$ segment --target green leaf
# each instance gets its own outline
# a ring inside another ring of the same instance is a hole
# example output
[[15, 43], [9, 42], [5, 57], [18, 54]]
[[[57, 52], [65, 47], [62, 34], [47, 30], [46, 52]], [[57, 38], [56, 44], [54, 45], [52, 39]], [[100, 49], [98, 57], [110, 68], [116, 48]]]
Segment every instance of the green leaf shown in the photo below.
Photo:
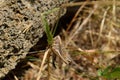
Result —
[[120, 67], [117, 67], [115, 68], [111, 71], [110, 76], [111, 78], [115, 78], [120, 79]]
[[99, 76], [102, 76], [108, 79], [120, 79], [120, 67], [117, 67], [113, 69], [112, 67], [108, 66], [107, 68], [103, 70], [99, 70], [98, 73]]

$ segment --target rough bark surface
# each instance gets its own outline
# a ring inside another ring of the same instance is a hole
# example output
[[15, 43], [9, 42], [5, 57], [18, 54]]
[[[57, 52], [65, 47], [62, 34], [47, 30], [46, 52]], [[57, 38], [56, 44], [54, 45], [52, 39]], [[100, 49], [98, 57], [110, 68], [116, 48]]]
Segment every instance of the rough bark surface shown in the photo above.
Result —
[[[58, 7], [62, 4], [66, 2], [68, 0], [0, 0], [0, 78], [5, 76], [10, 70], [14, 69], [16, 65], [20, 60], [20, 59], [24, 58], [32, 46], [34, 46], [43, 35], [44, 31], [42, 24], [41, 17], [41, 13], [42, 13], [51, 9]], [[49, 24], [50, 25], [54, 25], [54, 24], [57, 19], [56, 17], [58, 16], [58, 11], [56, 11], [54, 12], [49, 14], [46, 18]], [[64, 14], [64, 11], [62, 11], [61, 16]]]

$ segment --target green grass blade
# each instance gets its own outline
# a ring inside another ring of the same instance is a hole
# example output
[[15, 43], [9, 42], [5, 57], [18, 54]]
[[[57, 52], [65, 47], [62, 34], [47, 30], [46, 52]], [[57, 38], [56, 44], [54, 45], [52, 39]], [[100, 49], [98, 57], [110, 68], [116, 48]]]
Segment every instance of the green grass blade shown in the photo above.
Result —
[[[51, 31], [48, 23], [45, 17], [45, 16], [50, 14], [51, 13], [56, 11], [60, 9], [59, 8], [56, 8], [49, 10], [41, 14], [41, 17], [43, 24], [44, 29], [48, 39], [47, 38], [48, 44], [48, 45], [52, 45], [53, 39], [53, 37], [55, 33], [57, 26], [54, 26], [56, 27], [52, 30], [54, 31]], [[58, 23], [57, 22], [57, 24], [58, 24]]]
[[51, 31], [50, 30], [49, 24], [48, 24], [47, 20], [46, 20], [44, 15], [42, 14], [41, 16], [43, 24], [44, 29], [48, 39], [47, 40], [49, 45], [51, 45], [53, 40], [53, 36]]

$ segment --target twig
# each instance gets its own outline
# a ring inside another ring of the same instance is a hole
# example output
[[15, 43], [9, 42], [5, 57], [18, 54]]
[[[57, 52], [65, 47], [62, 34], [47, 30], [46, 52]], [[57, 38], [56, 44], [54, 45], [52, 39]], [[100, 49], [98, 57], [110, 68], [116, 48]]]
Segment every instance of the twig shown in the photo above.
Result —
[[37, 80], [40, 80], [41, 76], [42, 69], [46, 59], [48, 54], [49, 54], [50, 49], [49, 49], [45, 52], [42, 63], [41, 62], [41, 66], [39, 70]]

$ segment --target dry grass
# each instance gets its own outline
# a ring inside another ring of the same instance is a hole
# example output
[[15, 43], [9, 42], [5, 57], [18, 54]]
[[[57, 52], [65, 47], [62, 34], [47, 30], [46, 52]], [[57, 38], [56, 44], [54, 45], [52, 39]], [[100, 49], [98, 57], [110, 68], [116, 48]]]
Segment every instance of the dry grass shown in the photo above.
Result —
[[[120, 14], [119, 16], [120, 8], [120, 1], [118, 0], [110, 0], [112, 1], [106, 0], [102, 0], [98, 1], [92, 1], [86, 2], [88, 1], [73, 3], [63, 5], [64, 7], [73, 6], [80, 6], [80, 7], [69, 25], [67, 31], [63, 30], [62, 35], [60, 35], [62, 38], [61, 44], [57, 45], [58, 48], [54, 50], [63, 50], [60, 54], [61, 58], [59, 56], [55, 56], [58, 57], [54, 60], [55, 65], [53, 65], [52, 57], [53, 55], [51, 50], [50, 59], [50, 63], [47, 64], [47, 56], [49, 52], [49, 48], [44, 54], [44, 58], [42, 54], [38, 53], [39, 59], [43, 58], [43, 61], [44, 62], [38, 61], [30, 62], [27, 64], [31, 66], [31, 67], [24, 75], [21, 80], [69, 80], [107, 80], [107, 79], [98, 75], [98, 70], [106, 68], [108, 66], [117, 66], [119, 65], [114, 58], [116, 59], [117, 58], [120, 51]], [[69, 64], [64, 63], [65, 61], [69, 61]], [[15, 80], [18, 80], [17, 76], [15, 76]], [[74, 26], [71, 25], [75, 22]], [[72, 30], [68, 29], [72, 28]]]

